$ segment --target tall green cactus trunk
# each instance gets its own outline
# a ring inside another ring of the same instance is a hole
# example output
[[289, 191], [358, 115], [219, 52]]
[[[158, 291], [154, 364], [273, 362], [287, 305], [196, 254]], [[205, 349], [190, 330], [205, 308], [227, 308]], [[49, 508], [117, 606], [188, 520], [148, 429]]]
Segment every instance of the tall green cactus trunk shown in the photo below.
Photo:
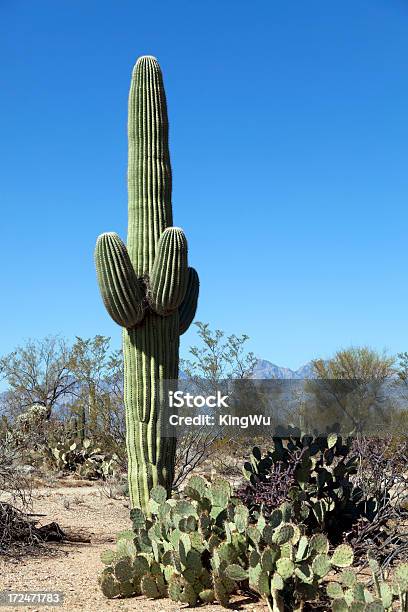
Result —
[[124, 377], [124, 391], [126, 411], [127, 445], [129, 464], [129, 488], [132, 507], [139, 507], [146, 511], [150, 488], [160, 483], [170, 492], [174, 475], [175, 439], [164, 435], [167, 399], [164, 395], [163, 381], [178, 379], [179, 336], [187, 330], [195, 315], [199, 285], [197, 271], [187, 266], [187, 244], [183, 231], [172, 226], [171, 185], [171, 171], [168, 144], [168, 126], [166, 100], [160, 68], [155, 58], [147, 56], [138, 60], [133, 71], [129, 100], [128, 135], [129, 144], [128, 187], [129, 200], [128, 211], [129, 218], [127, 248], [116, 233], [103, 234], [98, 238], [95, 254], [98, 282], [105, 305], [112, 318], [123, 327]]

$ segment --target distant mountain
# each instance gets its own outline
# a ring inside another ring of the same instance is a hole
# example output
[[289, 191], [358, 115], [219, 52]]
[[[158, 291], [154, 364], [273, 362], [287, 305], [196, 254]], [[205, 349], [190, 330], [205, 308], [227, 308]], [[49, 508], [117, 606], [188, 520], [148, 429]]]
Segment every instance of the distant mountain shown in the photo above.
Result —
[[[297, 380], [314, 378], [312, 362], [307, 363], [296, 370], [291, 370], [293, 369], [278, 366], [267, 360], [262, 359], [258, 359], [251, 378], [260, 380], [279, 379], [297, 379]], [[180, 370], [179, 375], [179, 380], [187, 380], [188, 377], [183, 370]]]
[[314, 377], [312, 362], [309, 362], [296, 370], [291, 370], [293, 369], [278, 366], [264, 359], [259, 359], [257, 362], [253, 372], [252, 378], [257, 379], [309, 379]]

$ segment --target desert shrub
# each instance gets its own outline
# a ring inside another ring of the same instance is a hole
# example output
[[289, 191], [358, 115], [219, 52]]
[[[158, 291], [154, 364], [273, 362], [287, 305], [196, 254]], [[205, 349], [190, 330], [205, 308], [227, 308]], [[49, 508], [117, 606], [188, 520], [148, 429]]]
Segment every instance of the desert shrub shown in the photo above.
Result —
[[263, 457], [259, 447], [254, 447], [249, 457], [249, 461], [244, 464], [244, 476], [248, 482], [237, 490], [237, 495], [249, 509], [252, 515], [256, 517], [259, 513], [261, 509], [266, 517], [270, 516], [271, 512], [279, 505], [289, 499], [291, 489], [296, 485], [295, 471], [301, 459], [302, 451], [296, 450], [296, 452], [288, 451], [285, 460], [273, 460], [271, 452], [267, 454]]
[[20, 430], [28, 433], [34, 430], [38, 433], [38, 430], [43, 428], [45, 423], [47, 419], [47, 411], [46, 407], [40, 404], [33, 404], [27, 411], [20, 414], [16, 417], [15, 422], [15, 426]]
[[384, 438], [356, 438], [353, 443], [353, 452], [358, 456], [358, 470], [354, 480], [363, 491], [366, 497], [370, 496], [375, 499], [377, 510], [372, 520], [362, 517], [353, 527], [347, 537], [358, 555], [368, 549], [381, 561], [384, 568], [397, 559], [407, 558], [408, 550], [408, 438], [398, 438], [389, 436]]
[[68, 440], [72, 437], [73, 433], [71, 423], [66, 423], [60, 420], [55, 417], [47, 418], [47, 411], [45, 407], [39, 404], [34, 404], [24, 412], [19, 414], [12, 422], [7, 422], [6, 433], [9, 444], [18, 452], [24, 451], [25, 463], [35, 465], [41, 463], [46, 453], [46, 449], [51, 448], [60, 442]]
[[118, 454], [104, 452], [95, 441], [79, 436], [75, 418], [66, 422], [53, 418], [48, 420], [46, 407], [35, 403], [30, 409], [16, 417], [12, 426], [8, 426], [6, 434], [9, 446], [17, 453], [24, 450], [24, 463], [49, 471], [77, 473], [80, 477], [93, 479], [100, 478], [104, 479], [113, 475], [121, 469], [121, 462]]
[[53, 421], [47, 420], [47, 409], [43, 406], [39, 404], [33, 404], [31, 407], [17, 416], [12, 423], [7, 423], [7, 432], [9, 443], [16, 449], [24, 448], [35, 451], [43, 445], [50, 436], [50, 434], [55, 426]]
[[202, 468], [206, 461], [211, 457], [216, 449], [217, 445], [221, 443], [219, 439], [220, 435], [218, 428], [214, 431], [205, 427], [201, 427], [196, 430], [187, 431], [182, 435], [178, 437], [176, 450], [175, 463], [175, 477], [173, 483], [173, 490], [177, 491], [185, 482], [188, 477], [191, 473], [199, 468]]
[[31, 499], [29, 481], [21, 468], [21, 457], [17, 449], [11, 444], [8, 434], [6, 427], [1, 433], [0, 440], [0, 554], [8, 553], [17, 544], [32, 545], [39, 539], [35, 524], [28, 514]]
[[21, 455], [10, 442], [7, 430], [0, 437], [0, 497], [6, 498], [10, 500], [14, 503], [22, 507], [28, 504], [30, 497], [30, 490], [29, 481], [21, 467]]

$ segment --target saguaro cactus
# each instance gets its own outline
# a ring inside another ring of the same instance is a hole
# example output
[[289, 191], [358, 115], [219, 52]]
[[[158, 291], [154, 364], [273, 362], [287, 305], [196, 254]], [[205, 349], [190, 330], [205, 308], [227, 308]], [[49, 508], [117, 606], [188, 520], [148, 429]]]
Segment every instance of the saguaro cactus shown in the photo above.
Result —
[[151, 488], [161, 483], [170, 493], [174, 475], [175, 438], [164, 436], [166, 403], [161, 382], [178, 379], [179, 347], [179, 336], [187, 330], [195, 315], [199, 288], [198, 275], [187, 263], [187, 242], [182, 229], [172, 226], [171, 188], [172, 184], [168, 142], [168, 124], [166, 102], [161, 71], [157, 60], [149, 55], [139, 58], [133, 70], [128, 107], [128, 231], [127, 248], [116, 233], [103, 233], [97, 240], [95, 255], [98, 282], [105, 306], [112, 318], [123, 327], [124, 385], [126, 416], [129, 487], [132, 507], [146, 508]]

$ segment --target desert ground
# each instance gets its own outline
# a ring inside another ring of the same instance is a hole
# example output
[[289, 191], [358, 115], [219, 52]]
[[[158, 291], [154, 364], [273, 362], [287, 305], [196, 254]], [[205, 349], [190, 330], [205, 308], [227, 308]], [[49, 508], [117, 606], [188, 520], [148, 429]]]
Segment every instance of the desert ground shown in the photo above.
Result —
[[[62, 591], [64, 595], [64, 603], [62, 607], [39, 606], [35, 607], [9, 606], [4, 610], [28, 611], [32, 612], [63, 609], [75, 612], [131, 611], [136, 609], [140, 612], [170, 612], [184, 609], [168, 599], [151, 601], [141, 598], [136, 598], [117, 600], [108, 600], [101, 594], [96, 579], [103, 567], [100, 558], [100, 553], [107, 548], [112, 547], [118, 532], [129, 527], [129, 509], [126, 499], [122, 497], [110, 498], [99, 485], [84, 481], [60, 480], [50, 487], [39, 486], [32, 491], [33, 512], [45, 515], [41, 517], [40, 523], [45, 524], [53, 521], [57, 522], [64, 532], [90, 540], [90, 543], [76, 542], [68, 542], [61, 544], [50, 544], [45, 548], [29, 554], [20, 554], [14, 557], [0, 558], [0, 591], [8, 590], [17, 591]], [[266, 606], [241, 597], [236, 597], [231, 609], [258, 612], [266, 610]], [[219, 605], [205, 606], [206, 612], [222, 611]]]

